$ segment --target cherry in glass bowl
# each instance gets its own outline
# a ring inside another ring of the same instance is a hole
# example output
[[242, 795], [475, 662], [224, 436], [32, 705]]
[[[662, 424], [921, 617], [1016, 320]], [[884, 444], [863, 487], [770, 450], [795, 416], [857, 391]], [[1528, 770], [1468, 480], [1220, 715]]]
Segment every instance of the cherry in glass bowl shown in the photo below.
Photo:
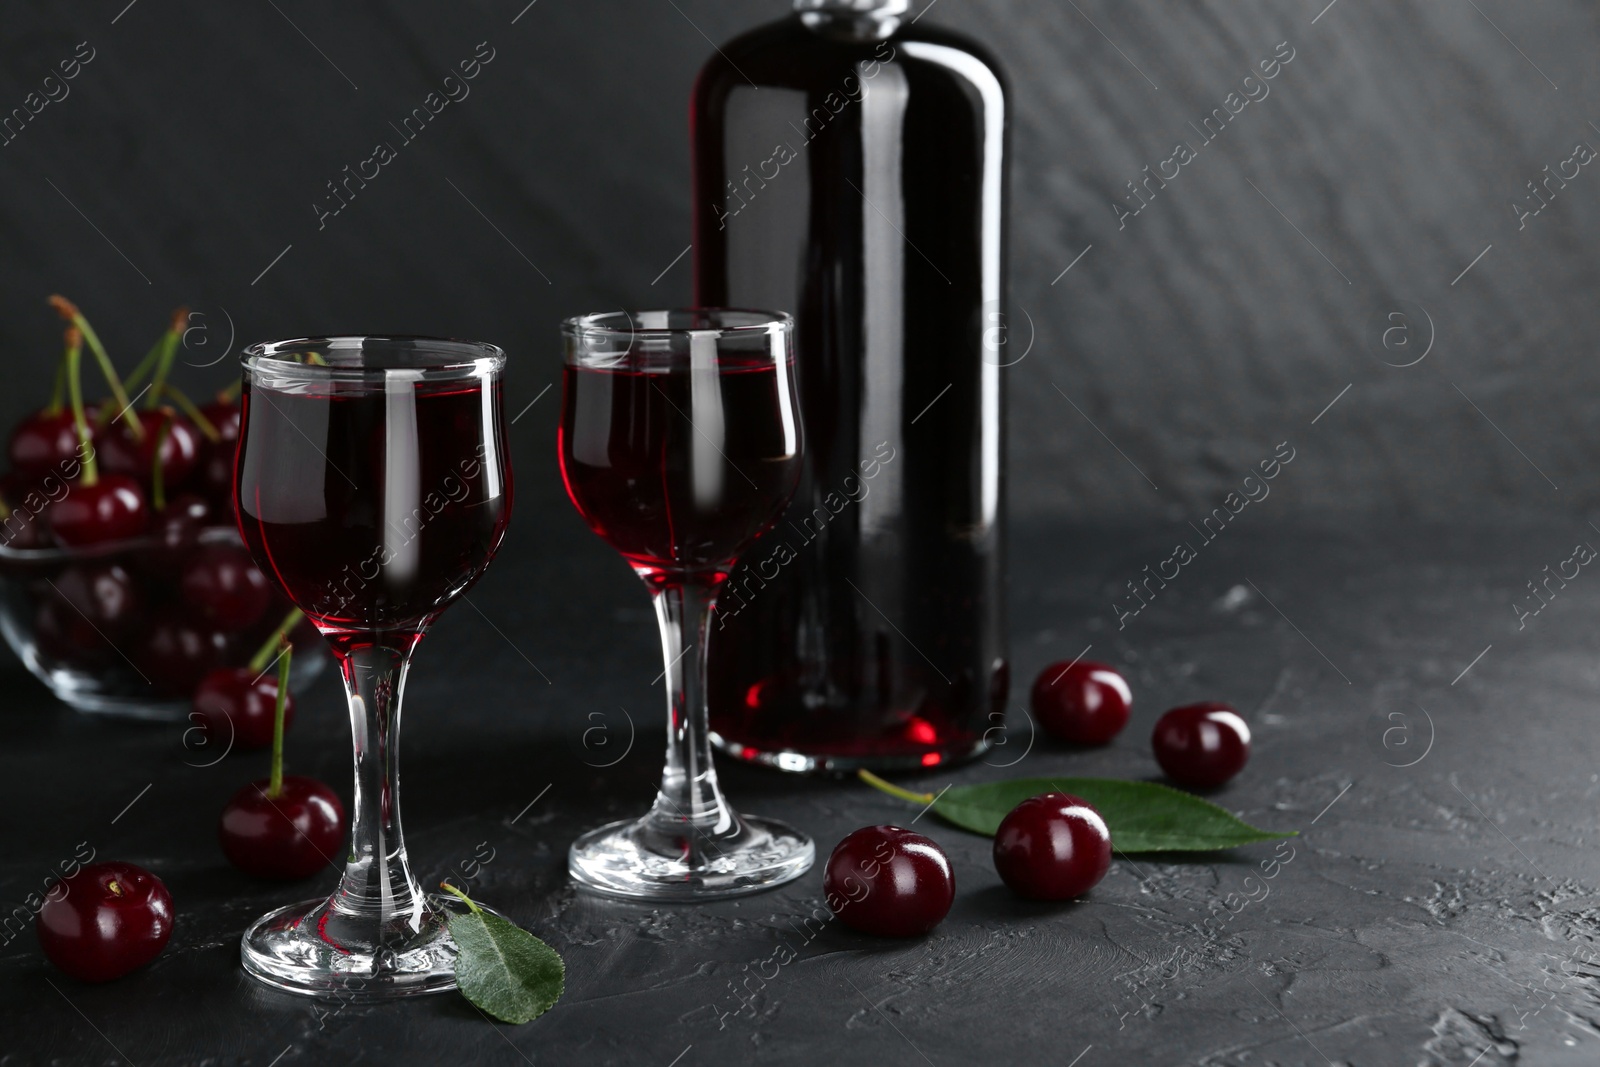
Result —
[[[269, 596], [255, 619], [238, 607], [250, 599], [238, 593], [236, 577], [222, 570], [230, 585], [215, 600], [232, 614], [221, 618], [196, 600], [194, 589], [207, 583], [182, 580], [191, 562], [236, 552], [249, 563], [237, 531], [230, 526], [197, 524], [179, 535], [156, 522], [141, 536], [67, 547], [23, 526], [30, 516], [15, 510], [0, 542], [0, 632], [16, 655], [62, 701], [83, 712], [157, 721], [186, 721], [197, 684], [214, 668], [245, 666], [291, 609], [276, 593]], [[329, 657], [321, 640], [297, 641], [291, 689], [297, 694], [325, 668]]]

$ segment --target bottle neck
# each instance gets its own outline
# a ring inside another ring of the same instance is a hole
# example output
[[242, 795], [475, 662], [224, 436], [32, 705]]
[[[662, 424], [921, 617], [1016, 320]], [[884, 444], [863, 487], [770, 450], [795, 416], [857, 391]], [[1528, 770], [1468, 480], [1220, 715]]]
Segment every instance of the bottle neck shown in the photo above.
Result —
[[910, 7], [910, 0], [794, 0], [794, 8], [806, 26], [816, 32], [862, 39], [881, 39], [892, 35], [900, 26]]

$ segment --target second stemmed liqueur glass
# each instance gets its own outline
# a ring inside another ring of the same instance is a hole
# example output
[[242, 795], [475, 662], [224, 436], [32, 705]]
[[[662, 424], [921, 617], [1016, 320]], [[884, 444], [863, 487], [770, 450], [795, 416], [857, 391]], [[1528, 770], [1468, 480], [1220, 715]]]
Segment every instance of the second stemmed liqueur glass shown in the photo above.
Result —
[[792, 319], [776, 312], [700, 309], [595, 314], [563, 323], [564, 366], [559, 448], [562, 475], [569, 497], [593, 530], [623, 555], [650, 590], [661, 630], [669, 720], [666, 762], [655, 803], [643, 818], [610, 824], [581, 836], [569, 849], [569, 872], [578, 883], [611, 895], [658, 900], [697, 900], [739, 895], [787, 882], [811, 867], [815, 849], [809, 837], [775, 820], [738, 815], [722, 796], [712, 762], [706, 706], [706, 650], [717, 593], [744, 547], [776, 521], [794, 492], [801, 470], [801, 440], [792, 355]]
[[472, 342], [398, 337], [331, 337], [255, 345], [244, 352], [243, 418], [236, 461], [235, 494], [240, 531], [255, 559], [318, 628], [341, 663], [353, 732], [355, 781], [350, 844], [329, 862], [342, 873], [332, 896], [280, 909], [261, 918], [243, 936], [244, 969], [269, 984], [293, 992], [373, 999], [454, 989], [456, 948], [445, 925], [446, 906], [423, 892], [410, 871], [401, 826], [397, 748], [402, 695], [412, 653], [433, 620], [482, 575], [500, 545], [511, 510], [512, 488], [501, 395], [505, 354], [495, 346]]

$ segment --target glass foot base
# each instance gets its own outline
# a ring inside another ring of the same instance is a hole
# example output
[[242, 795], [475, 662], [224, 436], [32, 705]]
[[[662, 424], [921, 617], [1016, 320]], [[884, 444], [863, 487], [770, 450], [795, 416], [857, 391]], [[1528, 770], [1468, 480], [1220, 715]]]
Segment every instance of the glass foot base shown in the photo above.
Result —
[[810, 837], [776, 820], [738, 816], [728, 833], [685, 836], [682, 827], [664, 828], [653, 815], [642, 819], [612, 823], [580, 836], [569, 850], [569, 873], [577, 884], [603, 894], [630, 899], [686, 902], [734, 897], [769, 889], [797, 878], [812, 866], [816, 852]]
[[384, 921], [337, 912], [327, 900], [313, 900], [278, 909], [262, 917], [245, 932], [241, 943], [242, 967], [256, 979], [286, 992], [346, 1001], [376, 1001], [455, 990], [456, 947], [445, 922], [452, 905], [431, 899], [411, 912]]

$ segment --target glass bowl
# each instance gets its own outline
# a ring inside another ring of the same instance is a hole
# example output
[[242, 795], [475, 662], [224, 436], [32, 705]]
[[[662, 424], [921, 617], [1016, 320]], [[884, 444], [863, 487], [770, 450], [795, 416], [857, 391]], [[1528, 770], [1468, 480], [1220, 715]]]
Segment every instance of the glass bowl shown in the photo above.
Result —
[[[236, 530], [220, 526], [200, 530], [195, 541], [175, 549], [146, 536], [79, 547], [14, 548], [0, 543], [0, 633], [30, 671], [61, 700], [83, 712], [157, 721], [185, 721], [191, 709], [191, 695], [201, 676], [218, 667], [244, 667], [283, 621], [291, 607], [274, 588], [271, 604], [257, 623], [238, 633], [225, 633], [198, 622], [181, 605], [178, 574], [188, 553], [207, 545], [243, 545]], [[304, 620], [292, 635], [291, 691], [298, 694], [324, 669], [330, 656], [323, 642]], [[78, 607], [87, 597], [128, 600], [134, 605], [118, 626], [99, 625]]]

